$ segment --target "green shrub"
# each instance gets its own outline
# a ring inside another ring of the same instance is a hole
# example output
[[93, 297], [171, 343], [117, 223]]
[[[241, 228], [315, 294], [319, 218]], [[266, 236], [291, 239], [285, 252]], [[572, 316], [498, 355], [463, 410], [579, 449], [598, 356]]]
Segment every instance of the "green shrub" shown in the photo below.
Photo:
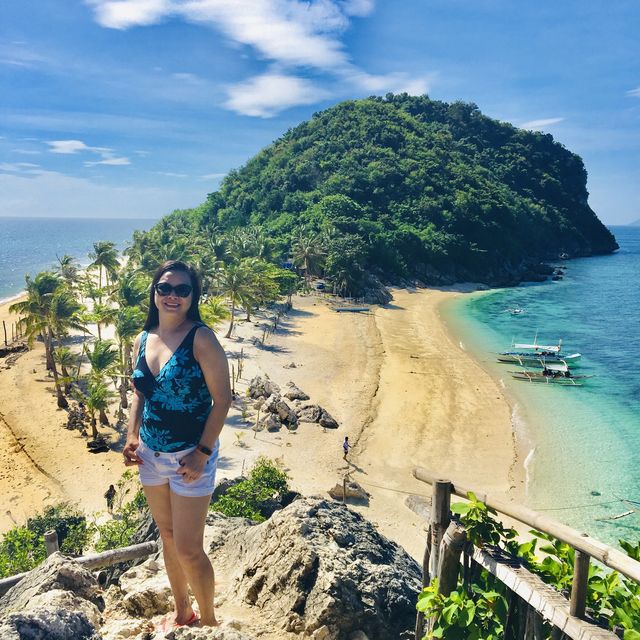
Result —
[[90, 536], [88, 529], [85, 515], [80, 511], [67, 503], [62, 503], [47, 508], [40, 514], [28, 519], [26, 527], [41, 539], [45, 532], [55, 529], [58, 537], [58, 541], [61, 552], [74, 556], [82, 555]]
[[265, 457], [259, 457], [251, 469], [248, 478], [233, 486], [211, 506], [211, 510], [222, 513], [231, 517], [243, 517], [260, 522], [266, 520], [260, 511], [266, 501], [277, 497], [288, 491], [287, 474], [279, 468], [275, 462]]

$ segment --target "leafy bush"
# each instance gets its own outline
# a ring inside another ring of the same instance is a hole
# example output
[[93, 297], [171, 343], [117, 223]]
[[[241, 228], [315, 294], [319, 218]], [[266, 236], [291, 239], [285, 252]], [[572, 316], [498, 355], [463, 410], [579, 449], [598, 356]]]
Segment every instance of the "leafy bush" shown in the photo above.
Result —
[[260, 522], [266, 519], [262, 514], [261, 510], [264, 503], [277, 497], [288, 491], [287, 474], [279, 468], [275, 462], [261, 455], [251, 469], [248, 478], [233, 486], [211, 506], [211, 510], [222, 513], [231, 517], [243, 517]]
[[[507, 587], [486, 570], [474, 567], [471, 579], [464, 579], [449, 596], [438, 595], [436, 579], [420, 595], [416, 608], [428, 618], [434, 618], [435, 622], [425, 639], [438, 638], [480, 640], [496, 640], [507, 635], [507, 601], [509, 594]], [[515, 530], [503, 526], [501, 522], [492, 517], [496, 512], [481, 502], [470, 492], [468, 496], [469, 502], [452, 504], [451, 509], [454, 514], [458, 514], [471, 542], [479, 548], [486, 545], [499, 546], [508, 552], [521, 558], [528, 569], [561, 592], [568, 593], [573, 580], [575, 552], [573, 548], [545, 533], [531, 530], [534, 540], [518, 544]], [[640, 584], [622, 577], [619, 573], [601, 568], [592, 563], [590, 567], [587, 605], [591, 616], [602, 624], [612, 629], [616, 626], [624, 628], [624, 640], [640, 640]], [[634, 546], [621, 540], [620, 545], [629, 556], [636, 559], [640, 558], [640, 543]], [[543, 541], [539, 549], [544, 555], [541, 560], [536, 557], [537, 541]], [[550, 637], [551, 627], [544, 625], [544, 638]], [[511, 624], [517, 623], [518, 611], [511, 616]]]
[[29, 519], [25, 526], [16, 527], [7, 532], [0, 543], [0, 578], [31, 570], [40, 564], [46, 558], [46, 550], [43, 537], [44, 533], [50, 530], [55, 530], [58, 536], [59, 547], [62, 552], [69, 555], [81, 555], [89, 540], [89, 534], [85, 516], [67, 503], [47, 507], [43, 512]]

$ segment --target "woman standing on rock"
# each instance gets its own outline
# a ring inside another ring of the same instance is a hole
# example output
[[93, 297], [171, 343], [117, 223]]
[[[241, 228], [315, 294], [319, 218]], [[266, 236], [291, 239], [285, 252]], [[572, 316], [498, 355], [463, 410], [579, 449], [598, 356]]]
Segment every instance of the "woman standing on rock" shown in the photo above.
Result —
[[135, 391], [130, 412], [127, 440], [123, 451], [125, 466], [138, 465], [142, 485], [162, 540], [165, 565], [175, 601], [176, 615], [169, 625], [195, 624], [199, 619], [191, 605], [188, 592], [189, 585], [199, 607], [199, 618], [201, 625], [217, 625], [214, 609], [214, 571], [203, 547], [204, 524], [214, 486], [219, 446], [218, 438], [231, 403], [227, 358], [214, 334], [200, 319], [198, 304], [201, 291], [199, 279], [194, 269], [181, 261], [167, 261], [159, 267], [153, 277], [148, 314], [144, 329], [134, 343], [134, 368], [132, 382]]

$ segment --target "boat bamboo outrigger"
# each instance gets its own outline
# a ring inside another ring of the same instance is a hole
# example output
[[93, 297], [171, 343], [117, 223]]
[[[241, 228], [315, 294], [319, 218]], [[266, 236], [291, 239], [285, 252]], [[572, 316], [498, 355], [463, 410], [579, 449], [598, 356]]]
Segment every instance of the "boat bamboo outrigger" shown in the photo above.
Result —
[[497, 358], [499, 362], [518, 364], [522, 366], [530, 364], [536, 365], [555, 364], [576, 365], [581, 357], [581, 353], [565, 354], [561, 354], [562, 344], [560, 339], [557, 345], [541, 345], [537, 343], [537, 336], [536, 334], [533, 344], [521, 343], [512, 343], [513, 350], [500, 353]]
[[582, 386], [584, 380], [594, 376], [588, 375], [573, 375], [566, 363], [556, 364], [550, 364], [542, 363], [542, 370], [531, 371], [527, 370], [519, 371], [510, 371], [514, 379], [535, 383], [558, 384], [566, 386]]

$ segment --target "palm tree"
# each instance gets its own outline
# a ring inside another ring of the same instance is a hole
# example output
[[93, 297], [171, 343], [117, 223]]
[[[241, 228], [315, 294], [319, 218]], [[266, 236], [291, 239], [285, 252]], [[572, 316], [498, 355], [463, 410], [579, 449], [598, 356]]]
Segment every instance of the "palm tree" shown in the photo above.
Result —
[[[109, 284], [109, 277], [113, 280], [117, 277], [117, 270], [120, 265], [118, 261], [118, 253], [113, 242], [109, 241], [101, 241], [93, 244], [94, 251], [88, 255], [92, 262], [89, 266], [89, 269], [97, 267], [99, 271], [99, 289], [102, 289], [102, 275], [104, 269], [107, 287]], [[101, 304], [102, 298], [100, 293], [99, 301]]]
[[294, 239], [292, 246], [293, 264], [304, 272], [305, 282], [308, 288], [311, 274], [319, 274], [321, 265], [326, 253], [322, 247], [319, 236], [301, 233], [298, 237]]
[[199, 309], [202, 318], [205, 323], [212, 328], [219, 324], [230, 317], [228, 306], [223, 296], [215, 296], [205, 300], [200, 304]]
[[[100, 383], [106, 385], [105, 378], [117, 375], [117, 365], [119, 354], [111, 340], [97, 340], [94, 345], [93, 351], [86, 347], [85, 352], [92, 369], [89, 378], [90, 382]], [[110, 425], [106, 413], [106, 406], [102, 408], [98, 408], [100, 412], [100, 420], [101, 424]]]
[[112, 297], [113, 301], [121, 307], [139, 307], [144, 305], [147, 299], [150, 283], [150, 278], [139, 270], [127, 267], [118, 274], [118, 286], [114, 291]]
[[69, 395], [71, 391], [71, 386], [73, 382], [73, 379], [69, 372], [76, 364], [77, 359], [69, 347], [63, 346], [58, 346], [54, 351], [54, 359], [56, 363], [60, 365], [63, 378], [64, 390], [64, 395]]
[[115, 323], [116, 336], [118, 343], [118, 353], [119, 357], [118, 374], [120, 377], [120, 382], [118, 386], [120, 397], [120, 410], [128, 408], [127, 392], [128, 382], [132, 372], [131, 352], [134, 339], [144, 324], [145, 316], [143, 312], [137, 307], [122, 307], [118, 311]]
[[90, 422], [92, 430], [92, 438], [95, 440], [98, 436], [96, 416], [96, 412], [99, 412], [101, 424], [103, 416], [107, 417], [105, 412], [108, 406], [108, 401], [111, 394], [108, 389], [107, 385], [103, 381], [90, 379], [88, 383], [85, 399], [85, 403], [90, 415]]
[[240, 263], [238, 264], [225, 265], [218, 277], [218, 284], [222, 294], [231, 300], [231, 319], [228, 331], [225, 337], [230, 339], [233, 330], [236, 306], [243, 303], [251, 294], [253, 290], [253, 277], [246, 264]]
[[58, 265], [56, 268], [56, 272], [62, 277], [70, 289], [73, 289], [79, 281], [80, 275], [80, 265], [74, 257], [67, 254], [65, 254], [61, 257], [57, 257]]
[[99, 303], [94, 304], [92, 312], [84, 314], [84, 317], [86, 321], [97, 324], [96, 325], [98, 336], [98, 340], [102, 340], [102, 327], [110, 325], [114, 323], [117, 316], [117, 309], [98, 302]]
[[36, 337], [40, 336], [44, 342], [47, 367], [52, 373], [56, 390], [58, 408], [67, 408], [68, 404], [60, 385], [59, 376], [54, 357], [54, 340], [59, 339], [67, 335], [71, 329], [86, 330], [80, 321], [79, 316], [82, 306], [57, 275], [51, 272], [40, 272], [32, 281], [27, 275], [27, 296], [26, 300], [11, 305], [10, 311], [24, 316], [18, 321], [25, 328], [25, 333], [31, 346]]

